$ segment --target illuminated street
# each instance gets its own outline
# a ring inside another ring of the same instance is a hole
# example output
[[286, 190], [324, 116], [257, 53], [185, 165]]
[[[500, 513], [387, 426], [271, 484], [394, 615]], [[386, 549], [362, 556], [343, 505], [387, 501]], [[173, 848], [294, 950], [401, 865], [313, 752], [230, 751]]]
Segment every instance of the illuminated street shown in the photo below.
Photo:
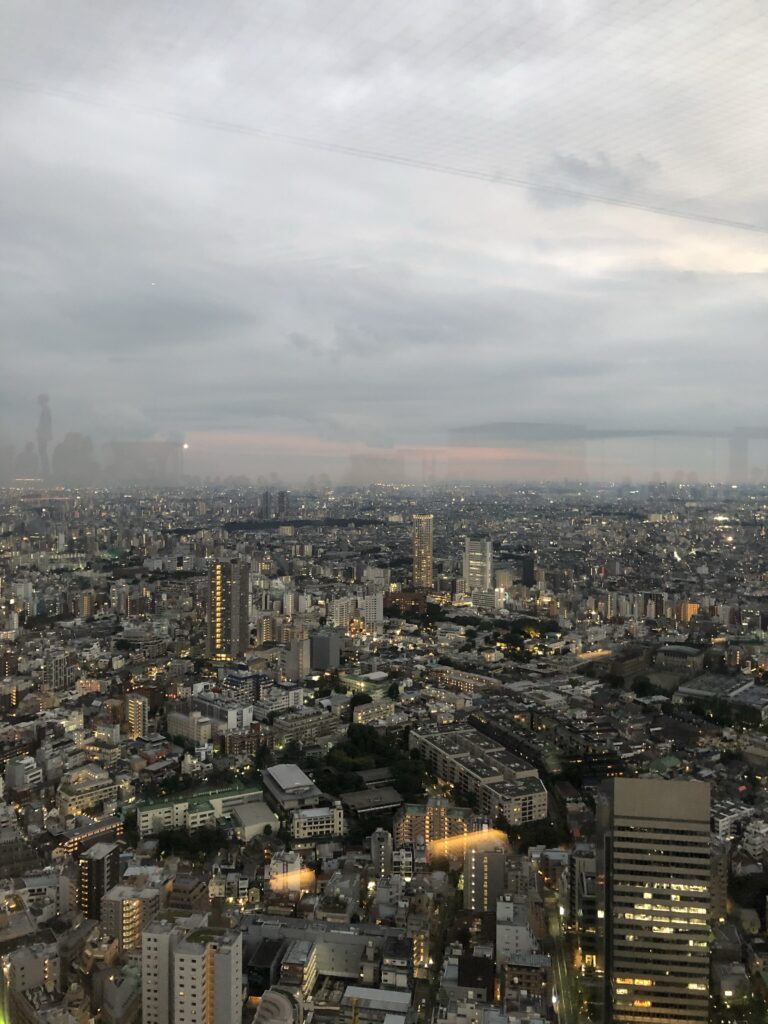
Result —
[[569, 971], [567, 948], [556, 898], [549, 894], [545, 899], [546, 905], [548, 930], [551, 940], [551, 951], [553, 974], [553, 989], [555, 997], [555, 1007], [560, 1024], [579, 1024], [582, 1018], [580, 1014], [574, 977]]

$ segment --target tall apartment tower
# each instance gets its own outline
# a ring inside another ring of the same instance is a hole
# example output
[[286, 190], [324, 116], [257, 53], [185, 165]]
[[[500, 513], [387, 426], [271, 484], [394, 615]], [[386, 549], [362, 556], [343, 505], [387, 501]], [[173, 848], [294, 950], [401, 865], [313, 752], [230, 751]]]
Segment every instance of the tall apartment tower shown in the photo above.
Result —
[[105, 894], [101, 902], [101, 923], [106, 934], [117, 939], [121, 953], [141, 947], [142, 933], [160, 911], [160, 890], [149, 886], [142, 888], [129, 885], [116, 885]]
[[433, 530], [434, 518], [432, 514], [413, 514], [413, 581], [415, 589], [426, 590], [433, 588]]
[[603, 1021], [607, 1024], [623, 1022], [663, 1024], [704, 1024], [709, 1018], [709, 930], [711, 859], [709, 784], [696, 781], [618, 778], [606, 781], [598, 801], [597, 891], [598, 969], [603, 975]]
[[94, 845], [80, 855], [78, 866], [78, 907], [87, 919], [98, 921], [100, 918], [102, 901], [106, 893], [119, 882], [119, 848], [117, 844], [101, 842]]
[[465, 590], [468, 594], [475, 590], [487, 592], [493, 588], [493, 547], [491, 539], [467, 537], [465, 541], [465, 547], [463, 563], [463, 574]]
[[497, 902], [504, 894], [505, 886], [506, 852], [504, 846], [488, 847], [487, 841], [474, 845], [468, 840], [464, 863], [464, 909], [472, 911], [489, 913], [496, 912]]
[[156, 920], [144, 930], [142, 944], [142, 1019], [145, 1024], [218, 1024], [239, 1020], [242, 1012], [242, 934], [238, 931], [208, 927], [205, 915], [200, 915], [200, 921], [193, 918], [178, 923]]
[[228, 661], [243, 655], [249, 644], [248, 602], [249, 598], [249, 570], [246, 563], [235, 560], [215, 563], [209, 571], [208, 592], [208, 619], [207, 652], [211, 660]]
[[147, 735], [149, 722], [149, 699], [142, 694], [132, 693], [126, 696], [126, 719], [128, 726], [129, 738], [134, 739]]

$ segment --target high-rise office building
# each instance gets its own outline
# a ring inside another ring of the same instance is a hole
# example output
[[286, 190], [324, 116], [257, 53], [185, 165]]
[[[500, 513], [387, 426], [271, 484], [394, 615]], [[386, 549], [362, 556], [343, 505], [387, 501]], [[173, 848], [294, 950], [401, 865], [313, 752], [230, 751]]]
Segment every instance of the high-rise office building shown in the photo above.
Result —
[[464, 909], [472, 911], [488, 913], [496, 911], [498, 901], [504, 893], [505, 880], [506, 851], [503, 845], [489, 846], [487, 839], [473, 843], [468, 839], [464, 862]]
[[703, 1024], [709, 1017], [709, 924], [711, 865], [709, 784], [697, 781], [617, 778], [606, 782], [598, 800], [597, 882], [598, 968], [603, 974], [603, 1020], [608, 1024], [631, 1021], [635, 1024]]
[[78, 904], [81, 911], [87, 919], [99, 921], [103, 897], [119, 881], [119, 846], [115, 843], [97, 843], [80, 855], [78, 866]]
[[514, 555], [513, 558], [517, 572], [517, 577], [522, 584], [527, 587], [533, 587], [536, 581], [535, 556], [532, 552], [523, 552]]
[[249, 597], [249, 570], [246, 563], [235, 561], [216, 562], [210, 569], [208, 585], [208, 620], [207, 653], [210, 658], [221, 661], [231, 660], [243, 654], [249, 645], [248, 601]]
[[190, 918], [177, 924], [157, 919], [145, 929], [142, 939], [142, 1019], [145, 1024], [216, 1024], [240, 1020], [242, 1009], [242, 936], [240, 932], [211, 927], [206, 924], [206, 915], [200, 915], [198, 920]]
[[149, 699], [142, 694], [132, 693], [126, 696], [126, 718], [128, 726], [128, 735], [133, 739], [147, 735], [149, 719]]
[[493, 548], [492, 541], [486, 538], [468, 537], [465, 540], [465, 548], [463, 562], [463, 575], [465, 592], [470, 593], [476, 590], [486, 592], [491, 590], [493, 585]]
[[433, 528], [434, 518], [432, 514], [413, 514], [413, 583], [415, 588], [424, 590], [433, 589]]

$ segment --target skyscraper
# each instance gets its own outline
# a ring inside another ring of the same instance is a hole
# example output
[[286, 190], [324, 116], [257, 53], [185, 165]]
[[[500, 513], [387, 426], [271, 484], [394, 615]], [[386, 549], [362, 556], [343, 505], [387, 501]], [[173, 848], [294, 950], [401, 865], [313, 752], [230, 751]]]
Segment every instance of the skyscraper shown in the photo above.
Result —
[[147, 735], [149, 718], [149, 702], [146, 696], [136, 693], [126, 695], [126, 719], [128, 726], [129, 737], [133, 739]]
[[483, 840], [481, 832], [479, 841], [475, 844], [468, 840], [464, 863], [464, 908], [468, 910], [487, 913], [496, 911], [497, 901], [504, 894], [505, 882], [506, 851], [503, 845], [489, 846], [487, 839]]
[[415, 588], [424, 590], [433, 588], [433, 514], [413, 514], [413, 583]]
[[615, 778], [606, 783], [598, 801], [598, 968], [603, 972], [603, 1020], [608, 1024], [631, 1021], [635, 1024], [693, 1024], [709, 1020], [709, 891], [711, 874], [710, 815], [710, 791], [708, 783], [680, 780]]
[[492, 541], [486, 538], [466, 537], [465, 542], [465, 547], [463, 563], [463, 573], [465, 592], [470, 593], [475, 590], [486, 592], [492, 590], [493, 578], [493, 548]]
[[207, 653], [210, 658], [221, 661], [231, 660], [243, 654], [249, 645], [248, 601], [249, 597], [249, 572], [247, 564], [235, 560], [215, 563], [210, 569], [208, 591], [208, 620]]
[[81, 911], [87, 919], [98, 921], [100, 917], [102, 900], [107, 891], [117, 884], [119, 879], [119, 846], [114, 843], [96, 843], [80, 856], [78, 866], [78, 904]]

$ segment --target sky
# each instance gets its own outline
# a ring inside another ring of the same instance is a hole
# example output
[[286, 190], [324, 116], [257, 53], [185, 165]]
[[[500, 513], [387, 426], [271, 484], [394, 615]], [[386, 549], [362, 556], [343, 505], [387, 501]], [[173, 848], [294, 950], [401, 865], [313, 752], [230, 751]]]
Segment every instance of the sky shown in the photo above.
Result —
[[[0, 41], [0, 340], [0, 440], [19, 447], [35, 438], [39, 392], [50, 394], [54, 446], [72, 431], [91, 436], [97, 455], [112, 440], [184, 441], [189, 474], [274, 474], [288, 482], [325, 472], [337, 481], [373, 477], [527, 479], [576, 475], [619, 479], [678, 474], [708, 478], [727, 474], [728, 438], [648, 438], [648, 430], [726, 435], [735, 427], [764, 428], [768, 333], [768, 148], [765, 144], [768, 14], [759, 0], [546, 0], [420, 0], [135, 0], [126, 4], [89, 0], [5, 0]], [[555, 424], [564, 436], [551, 442], [497, 424]], [[644, 435], [573, 443], [573, 427]], [[768, 453], [758, 441], [752, 448], [753, 472], [767, 474]]]

